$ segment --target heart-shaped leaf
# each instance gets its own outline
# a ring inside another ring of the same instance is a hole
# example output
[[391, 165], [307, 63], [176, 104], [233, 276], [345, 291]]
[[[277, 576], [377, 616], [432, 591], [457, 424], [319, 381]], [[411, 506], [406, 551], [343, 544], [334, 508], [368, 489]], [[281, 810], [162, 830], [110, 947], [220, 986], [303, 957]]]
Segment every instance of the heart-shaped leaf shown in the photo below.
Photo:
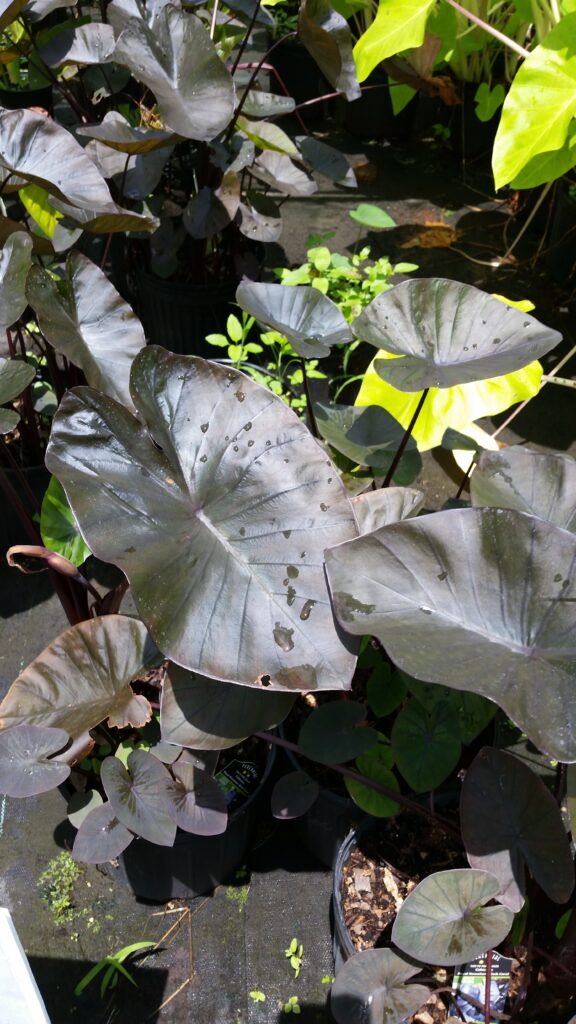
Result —
[[171, 794], [177, 826], [185, 831], [200, 835], [209, 836], [221, 834], [226, 830], [228, 820], [227, 801], [224, 791], [210, 774], [197, 768], [193, 764], [178, 761], [171, 767], [175, 780], [172, 784]]
[[333, 87], [344, 94], [349, 102], [360, 98], [361, 92], [358, 82], [352, 50], [353, 44], [352, 32], [345, 18], [326, 0], [304, 0], [299, 9], [298, 30], [300, 40], [312, 56], [325, 76]]
[[66, 731], [62, 729], [22, 724], [0, 730], [0, 793], [13, 797], [24, 797], [36, 795], [55, 788], [67, 779], [70, 773], [70, 767], [65, 763], [51, 759], [50, 755], [54, 755], [68, 743], [69, 737]]
[[255, 732], [271, 728], [282, 722], [293, 706], [295, 697], [288, 693], [260, 691], [249, 687], [242, 687], [201, 676], [172, 664], [168, 670], [162, 690], [161, 703], [161, 729], [164, 740], [198, 750], [224, 749], [234, 746]]
[[296, 196], [311, 195], [318, 191], [318, 186], [315, 181], [293, 163], [289, 156], [275, 152], [264, 152], [255, 162], [251, 168], [251, 173], [256, 177], [269, 185], [275, 190], [287, 195]]
[[345, 155], [333, 147], [311, 136], [298, 136], [296, 140], [304, 161], [314, 170], [342, 186], [349, 187], [356, 187], [357, 183], [353, 169]]
[[202, 141], [211, 141], [230, 123], [234, 110], [234, 88], [230, 74], [218, 56], [216, 49], [208, 31], [196, 15], [185, 12], [173, 4], [167, 3], [156, 7], [150, 23], [139, 17], [128, 20], [116, 44], [114, 60], [127, 66], [137, 80], [147, 85], [157, 99], [160, 113], [165, 125], [186, 138]]
[[348, 687], [355, 660], [335, 626], [323, 569], [323, 548], [356, 533], [351, 508], [339, 476], [299, 419], [281, 400], [240, 373], [193, 357], [180, 357], [150, 346], [139, 353], [132, 367], [131, 388], [140, 421], [110, 399], [84, 388], [66, 396], [55, 418], [46, 463], [63, 484], [80, 527], [95, 555], [119, 565], [129, 578], [136, 603], [166, 657], [212, 678], [260, 686], [269, 684], [287, 690]]
[[309, 286], [295, 287], [273, 284], [267, 284], [245, 281], [238, 287], [236, 299], [241, 308], [253, 316], [264, 326], [275, 329], [283, 333], [302, 358], [321, 358], [328, 355], [332, 345], [350, 342], [352, 335], [349, 327], [339, 308], [329, 299], [316, 289]]
[[479, 735], [496, 714], [497, 708], [495, 704], [478, 694], [450, 688], [437, 684], [431, 684], [414, 679], [399, 671], [398, 676], [427, 711], [434, 714], [443, 709], [455, 719], [455, 732], [463, 744], [469, 744]]
[[41, 508], [40, 529], [44, 545], [51, 550], [61, 555], [77, 566], [81, 566], [91, 553], [80, 533], [73, 513], [70, 507], [62, 486], [55, 477], [51, 477], [48, 487], [44, 495]]
[[143, 725], [152, 716], [147, 698], [134, 694], [128, 683], [142, 674], [158, 659], [158, 652], [152, 643], [144, 625], [139, 620], [117, 615], [109, 615], [82, 622], [68, 629], [57, 638], [18, 676], [0, 705], [0, 727], [24, 724], [62, 727], [74, 738], [108, 718], [111, 725]]
[[[375, 782], [392, 790], [399, 791], [399, 783], [391, 768], [394, 762], [394, 756], [388, 742], [381, 736], [376, 746], [356, 759], [356, 767], [360, 773]], [[375, 817], [387, 817], [394, 816], [400, 812], [400, 805], [390, 797], [376, 791], [367, 785], [353, 778], [345, 778], [345, 783], [347, 791], [356, 804], [365, 812]]]
[[209, 238], [223, 230], [234, 218], [238, 210], [240, 202], [240, 179], [235, 171], [229, 170], [224, 175], [220, 186], [215, 190], [208, 187], [201, 188], [198, 194], [192, 198], [184, 210], [183, 219], [184, 226], [193, 239]]
[[72, 850], [72, 859], [85, 863], [104, 863], [116, 859], [127, 847], [132, 841], [134, 836], [118, 819], [110, 803], [106, 802], [94, 808], [81, 824], [75, 839]]
[[393, 926], [392, 940], [403, 952], [425, 963], [449, 966], [465, 963], [499, 944], [509, 932], [514, 916], [508, 908], [500, 905], [485, 906], [499, 894], [499, 880], [488, 872], [468, 869], [454, 869], [435, 873], [422, 880], [402, 903]]
[[39, 185], [52, 197], [52, 205], [67, 215], [71, 214], [86, 227], [97, 225], [99, 230], [154, 230], [158, 223], [153, 219], [118, 207], [113, 201], [105, 181], [93, 162], [69, 131], [41, 114], [28, 110], [0, 111], [0, 167], [13, 178], [8, 184], [7, 191], [20, 188], [23, 181]]
[[365, 724], [366, 712], [365, 706], [355, 701], [333, 701], [319, 706], [313, 710], [303, 725], [299, 735], [298, 744], [303, 754], [311, 759], [325, 764], [342, 763], [353, 760], [373, 747], [378, 741], [378, 732]]
[[125, 154], [93, 139], [86, 147], [85, 152], [88, 153], [105, 179], [113, 181], [117, 189], [121, 191], [124, 197], [136, 200], [145, 200], [157, 187], [161, 179], [166, 163], [172, 152], [171, 148], [165, 146], [142, 154]]
[[377, 949], [360, 952], [351, 957], [341, 968], [331, 989], [330, 1008], [337, 1024], [383, 1024], [401, 1024], [425, 1004], [430, 995], [429, 989], [422, 985], [407, 985], [406, 982], [420, 972], [420, 966], [409, 963], [390, 949]]
[[108, 757], [103, 761], [101, 769], [101, 780], [113, 811], [120, 822], [132, 831], [151, 842], [164, 846], [172, 846], [176, 835], [176, 822], [172, 813], [171, 790], [173, 782], [168, 771], [157, 758], [140, 749], [135, 749], [129, 754], [127, 770], [117, 757]]
[[391, 735], [392, 746], [398, 769], [413, 790], [418, 793], [427, 792], [436, 788], [449, 776], [459, 762], [461, 746], [458, 734], [458, 719], [449, 707], [437, 707], [428, 712], [417, 700], [412, 700], [402, 708], [395, 720]]
[[114, 31], [110, 25], [94, 22], [88, 24], [61, 30], [46, 43], [39, 47], [38, 52], [41, 59], [49, 67], [55, 68], [69, 64], [88, 65], [105, 63], [111, 56], [115, 46]]
[[265, 196], [249, 190], [246, 195], [246, 203], [240, 203], [237, 216], [238, 227], [245, 236], [261, 242], [274, 242], [280, 238], [282, 231], [282, 223], [280, 209], [274, 201]]
[[273, 817], [282, 820], [290, 820], [303, 816], [313, 806], [320, 792], [320, 785], [304, 771], [293, 771], [282, 777], [275, 785], [271, 797], [271, 806]]
[[424, 503], [425, 497], [424, 493], [416, 489], [401, 487], [389, 487], [384, 489], [366, 492], [351, 499], [360, 534], [370, 533], [383, 526], [416, 516]]
[[133, 127], [125, 117], [117, 111], [110, 111], [105, 116], [102, 122], [98, 125], [80, 126], [75, 134], [93, 139], [113, 149], [126, 154], [142, 154], [150, 152], [158, 148], [171, 147], [177, 139], [172, 132], [161, 131], [155, 128]]
[[574, 887], [574, 865], [569, 841], [556, 800], [540, 778], [525, 764], [515, 756], [494, 748], [483, 747], [466, 772], [461, 797], [461, 823], [463, 839], [471, 866], [489, 871], [498, 878], [500, 885], [499, 901], [515, 912], [520, 910], [524, 901], [526, 864], [535, 879], [551, 900], [561, 904], [568, 900]]
[[83, 370], [90, 385], [132, 408], [129, 386], [130, 369], [135, 356], [146, 344], [143, 329], [138, 319], [100, 269], [80, 252], [69, 254], [66, 265], [66, 279], [58, 284], [40, 267], [33, 267], [28, 277], [27, 296], [37, 315], [41, 330], [57, 351]]
[[576, 532], [576, 459], [556, 453], [542, 453], [519, 447], [512, 447], [498, 452], [484, 451], [471, 478], [471, 493], [473, 505], [515, 509], [538, 517], [572, 532]]
[[400, 358], [376, 361], [376, 370], [384, 380], [402, 391], [418, 391], [425, 388], [445, 388], [495, 377], [519, 370], [555, 347], [562, 340], [559, 333], [539, 323], [536, 319], [472, 286], [449, 280], [433, 278], [406, 281], [378, 296], [363, 311], [353, 324], [354, 333], [363, 340]]
[[[386, 410], [379, 406], [357, 407], [334, 404], [328, 407], [318, 403], [315, 407], [316, 420], [321, 434], [331, 446], [359, 465], [365, 465], [385, 472], [391, 464], [405, 433], [404, 429]], [[418, 459], [415, 441], [410, 439], [407, 446], [407, 459], [414, 454]]]
[[[0, 328], [5, 329], [19, 319], [26, 307], [25, 287], [26, 277], [31, 264], [32, 246], [32, 239], [28, 234], [22, 231], [17, 231], [10, 235], [0, 251]], [[3, 399], [0, 392], [0, 404], [11, 399]]]
[[396, 226], [395, 222], [387, 212], [374, 204], [365, 203], [361, 203], [353, 210], [349, 212], [350, 217], [357, 222], [374, 230], [382, 230], [392, 228]]
[[291, 138], [276, 124], [266, 121], [256, 121], [240, 116], [237, 120], [237, 126], [248, 139], [252, 141], [256, 147], [265, 151], [277, 152], [289, 156], [298, 157], [298, 150]]
[[18, 397], [33, 380], [35, 375], [35, 367], [26, 361], [18, 359], [8, 359], [0, 358], [0, 405], [3, 405]]
[[505, 510], [471, 508], [446, 511], [389, 526], [326, 552], [327, 569], [338, 617], [348, 632], [377, 636], [397, 666], [418, 679], [480, 694], [498, 703], [539, 748], [561, 760], [576, 761], [576, 708], [572, 699], [576, 674], [576, 624], [572, 608], [576, 595], [576, 537], [566, 531], [524, 514]]

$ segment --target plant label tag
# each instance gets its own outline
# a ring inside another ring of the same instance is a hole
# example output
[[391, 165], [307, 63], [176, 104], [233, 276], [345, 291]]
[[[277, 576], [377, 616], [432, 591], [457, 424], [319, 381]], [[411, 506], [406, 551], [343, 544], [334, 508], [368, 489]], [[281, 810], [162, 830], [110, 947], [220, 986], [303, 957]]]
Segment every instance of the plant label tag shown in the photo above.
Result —
[[[453, 984], [458, 1006], [464, 1014], [467, 1022], [485, 1022], [484, 1005], [485, 1004], [487, 952], [466, 964], [455, 969]], [[492, 957], [490, 977], [490, 1009], [499, 1013], [503, 1012], [508, 994], [512, 960], [503, 956], [496, 951], [492, 951]], [[491, 1016], [491, 1024], [497, 1024], [497, 1020]], [[475, 1002], [467, 1001], [466, 996]]]
[[216, 779], [224, 791], [226, 796], [229, 812], [233, 809], [256, 788], [260, 775], [257, 765], [252, 762], [234, 759], [223, 769], [215, 775]]

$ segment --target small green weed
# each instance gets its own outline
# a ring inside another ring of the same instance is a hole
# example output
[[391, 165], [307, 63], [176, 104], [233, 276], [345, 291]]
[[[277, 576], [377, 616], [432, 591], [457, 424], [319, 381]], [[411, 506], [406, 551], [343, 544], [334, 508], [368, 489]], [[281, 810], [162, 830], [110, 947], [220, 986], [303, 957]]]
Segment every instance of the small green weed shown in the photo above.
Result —
[[46, 869], [39, 877], [37, 883], [41, 897], [48, 904], [54, 923], [58, 925], [68, 924], [77, 919], [80, 913], [74, 906], [73, 897], [74, 885], [83, 874], [83, 870], [72, 858], [69, 853], [64, 851], [60, 853], [50, 861]]
[[293, 969], [295, 978], [298, 978], [301, 970], [303, 957], [303, 946], [299, 943], [297, 938], [293, 938], [290, 943], [289, 947], [285, 951], [285, 956], [289, 959], [291, 968]]

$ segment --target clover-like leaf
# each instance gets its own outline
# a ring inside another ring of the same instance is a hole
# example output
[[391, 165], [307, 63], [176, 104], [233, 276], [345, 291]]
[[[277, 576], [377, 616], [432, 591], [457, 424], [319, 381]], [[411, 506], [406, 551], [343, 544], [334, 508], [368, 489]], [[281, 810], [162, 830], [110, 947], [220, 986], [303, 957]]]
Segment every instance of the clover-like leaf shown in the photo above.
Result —
[[316, 289], [309, 286], [293, 287], [277, 284], [268, 284], [244, 281], [239, 287], [236, 294], [236, 299], [241, 308], [257, 319], [261, 324], [279, 331], [286, 336], [299, 355], [305, 358], [321, 358], [328, 355], [332, 345], [349, 342], [353, 335], [340, 309], [329, 299]]
[[176, 823], [172, 808], [171, 794], [172, 780], [168, 771], [160, 761], [151, 754], [136, 747], [129, 755], [127, 769], [117, 757], [108, 757], [103, 761], [101, 769], [101, 780], [112, 809], [119, 821], [127, 828], [151, 842], [164, 846], [172, 846], [176, 835]]
[[130, 369], [135, 356], [146, 344], [144, 332], [139, 320], [99, 268], [80, 252], [73, 252], [67, 258], [65, 280], [57, 283], [40, 267], [33, 267], [27, 281], [27, 296], [37, 315], [39, 325], [44, 335], [58, 351], [84, 372], [90, 385], [132, 408], [129, 386]]
[[171, 664], [162, 687], [160, 720], [163, 739], [197, 750], [215, 750], [231, 748], [255, 732], [274, 727], [284, 720], [294, 704], [295, 697], [288, 693], [255, 689], [208, 678]]
[[116, 44], [114, 60], [127, 66], [137, 80], [147, 85], [157, 99], [160, 113], [165, 125], [186, 138], [202, 141], [211, 141], [230, 123], [234, 110], [234, 88], [231, 75], [219, 57], [209, 33], [197, 16], [186, 12], [172, 4], [158, 4], [149, 23], [141, 17], [129, 18]]
[[13, 797], [25, 797], [39, 794], [59, 786], [70, 775], [70, 766], [60, 761], [55, 761], [51, 757], [65, 746], [70, 738], [64, 729], [43, 727], [36, 725], [21, 724], [0, 730], [0, 793]]
[[576, 761], [576, 708], [573, 697], [576, 674], [576, 625], [573, 610], [576, 593], [576, 537], [564, 530], [525, 514], [506, 510], [464, 508], [442, 512], [388, 526], [326, 552], [327, 569], [338, 618], [349, 633], [377, 635], [395, 664], [418, 679], [484, 695], [501, 706], [539, 748], [561, 760]]
[[[32, 238], [23, 231], [17, 231], [10, 235], [0, 251], [0, 328], [5, 329], [18, 320], [26, 308], [25, 283], [27, 274], [31, 264], [32, 248]], [[0, 404], [10, 399], [2, 399], [0, 393]]]
[[525, 865], [551, 900], [561, 904], [568, 900], [574, 887], [574, 865], [569, 842], [557, 802], [542, 780], [518, 758], [501, 750], [483, 747], [466, 772], [461, 797], [461, 819], [462, 835], [471, 867], [487, 870], [497, 877], [500, 883], [499, 901], [516, 913], [524, 903], [525, 883]]
[[116, 859], [134, 839], [134, 835], [119, 821], [110, 803], [106, 802], [101, 805], [93, 808], [81, 824], [75, 839], [72, 850], [72, 856], [74, 860], [84, 863], [104, 863]]
[[557, 453], [542, 453], [516, 446], [497, 452], [486, 451], [482, 453], [471, 479], [471, 493], [473, 505], [515, 509], [538, 517], [572, 532], [576, 532], [576, 459]]
[[406, 954], [426, 963], [449, 966], [465, 963], [499, 944], [509, 932], [514, 916], [508, 908], [500, 905], [485, 906], [499, 894], [499, 880], [489, 872], [469, 869], [454, 869], [435, 873], [422, 880], [402, 903], [393, 926], [392, 941]]
[[84, 537], [95, 554], [120, 566], [130, 580], [136, 604], [167, 658], [212, 678], [291, 690], [348, 687], [355, 658], [335, 627], [323, 566], [324, 547], [356, 534], [352, 510], [338, 474], [297, 416], [278, 398], [240, 373], [198, 358], [176, 356], [150, 345], [135, 358], [130, 385], [139, 420], [113, 401], [86, 388], [66, 395], [55, 418], [46, 463], [62, 482]]
[[221, 834], [226, 830], [228, 819], [227, 802], [225, 793], [216, 780], [207, 772], [201, 770], [190, 763], [177, 761], [171, 768], [175, 779], [172, 784], [171, 795], [175, 820], [179, 828], [197, 835], [211, 836]]
[[424, 503], [425, 497], [424, 493], [414, 488], [402, 487], [390, 487], [374, 491], [368, 491], [352, 498], [351, 501], [358, 525], [360, 534], [366, 534], [386, 525], [416, 516]]
[[365, 724], [366, 710], [364, 705], [354, 701], [333, 701], [316, 707], [306, 720], [299, 734], [298, 745], [306, 757], [321, 763], [330, 764], [351, 761], [373, 748], [378, 741], [378, 732]]
[[291, 820], [302, 816], [313, 806], [320, 792], [320, 784], [305, 772], [298, 770], [289, 773], [278, 780], [274, 787], [271, 797], [271, 806], [273, 817], [282, 820]]
[[330, 1008], [337, 1024], [383, 1024], [401, 1024], [425, 1004], [430, 995], [429, 989], [422, 985], [406, 985], [410, 979], [420, 972], [420, 966], [408, 962], [390, 949], [364, 950], [352, 956], [341, 968], [331, 989]]
[[128, 683], [148, 669], [159, 657], [142, 621], [118, 615], [109, 615], [81, 622], [60, 634], [16, 679], [0, 705], [0, 724], [2, 728], [23, 724], [62, 727], [73, 739], [108, 718], [113, 725], [143, 725], [152, 715], [147, 699], [134, 693]]
[[449, 280], [433, 278], [406, 281], [377, 296], [353, 323], [354, 334], [365, 341], [400, 358], [377, 360], [375, 365], [378, 375], [399, 390], [412, 392], [431, 387], [445, 388], [495, 377], [519, 370], [546, 353], [560, 342], [561, 335], [525, 313], [472, 286]]

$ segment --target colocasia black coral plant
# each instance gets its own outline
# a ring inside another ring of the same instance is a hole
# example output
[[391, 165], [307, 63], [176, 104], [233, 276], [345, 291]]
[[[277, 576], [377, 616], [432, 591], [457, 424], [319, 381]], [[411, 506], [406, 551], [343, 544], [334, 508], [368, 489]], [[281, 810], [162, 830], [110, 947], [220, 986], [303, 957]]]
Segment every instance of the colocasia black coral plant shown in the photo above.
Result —
[[[213, 779], [202, 769], [180, 761], [181, 749], [220, 750], [282, 722], [301, 695], [349, 690], [355, 671], [358, 638], [375, 637], [389, 661], [414, 681], [447, 688], [463, 702], [469, 694], [493, 702], [543, 752], [565, 766], [576, 760], [575, 650], [576, 546], [573, 516], [576, 483], [573, 461], [512, 450], [482, 455], [473, 478], [472, 506], [405, 519], [420, 503], [414, 492], [368, 490], [352, 501], [326, 448], [278, 397], [234, 369], [135, 343], [136, 356], [115, 364], [82, 318], [84, 288], [93, 281], [91, 319], [122, 316], [119, 298], [97, 284], [98, 272], [81, 260], [71, 264], [69, 285], [76, 298], [74, 318], [32, 269], [27, 278], [33, 305], [46, 333], [79, 350], [90, 385], [68, 391], [55, 415], [45, 463], [60, 483], [83, 541], [96, 556], [119, 567], [131, 587], [139, 618], [127, 617], [96, 592], [91, 616], [70, 626], [20, 674], [0, 706], [0, 790], [16, 797], [39, 793], [61, 783], [92, 744], [95, 728], [143, 727], [153, 712], [147, 694], [131, 683], [160, 661], [169, 662], [160, 700], [161, 748], [131, 752], [126, 769], [113, 753], [101, 763], [101, 799], [80, 825], [73, 852], [77, 858], [102, 862], [117, 856], [139, 836], [170, 846], [178, 830], [222, 832], [226, 816]], [[424, 1001], [422, 986], [404, 986], [417, 969], [401, 955], [449, 967], [505, 941], [525, 897], [526, 876], [553, 904], [566, 905], [575, 882], [568, 838], [554, 796], [512, 755], [485, 746], [468, 769], [462, 789], [460, 820], [470, 868], [432, 874], [405, 900], [391, 936], [399, 952], [379, 951], [350, 960], [337, 979], [331, 1003], [338, 1020], [399, 1021]], [[555, 347], [560, 337], [535, 319], [465, 284], [436, 279], [407, 282], [377, 297], [350, 326], [327, 297], [312, 288], [243, 284], [236, 299], [261, 324], [284, 332], [300, 357], [324, 358], [333, 346], [355, 336], [398, 357], [376, 364], [383, 377], [405, 391], [444, 388], [515, 371]], [[551, 1005], [560, 998], [552, 968], [572, 970], [568, 957], [576, 922], [570, 921], [560, 949], [543, 958], [541, 973]], [[353, 710], [347, 731], [362, 736], [360, 754], [380, 740]], [[401, 804], [407, 798], [398, 788], [391, 793]], [[389, 477], [399, 452], [390, 455]]]

